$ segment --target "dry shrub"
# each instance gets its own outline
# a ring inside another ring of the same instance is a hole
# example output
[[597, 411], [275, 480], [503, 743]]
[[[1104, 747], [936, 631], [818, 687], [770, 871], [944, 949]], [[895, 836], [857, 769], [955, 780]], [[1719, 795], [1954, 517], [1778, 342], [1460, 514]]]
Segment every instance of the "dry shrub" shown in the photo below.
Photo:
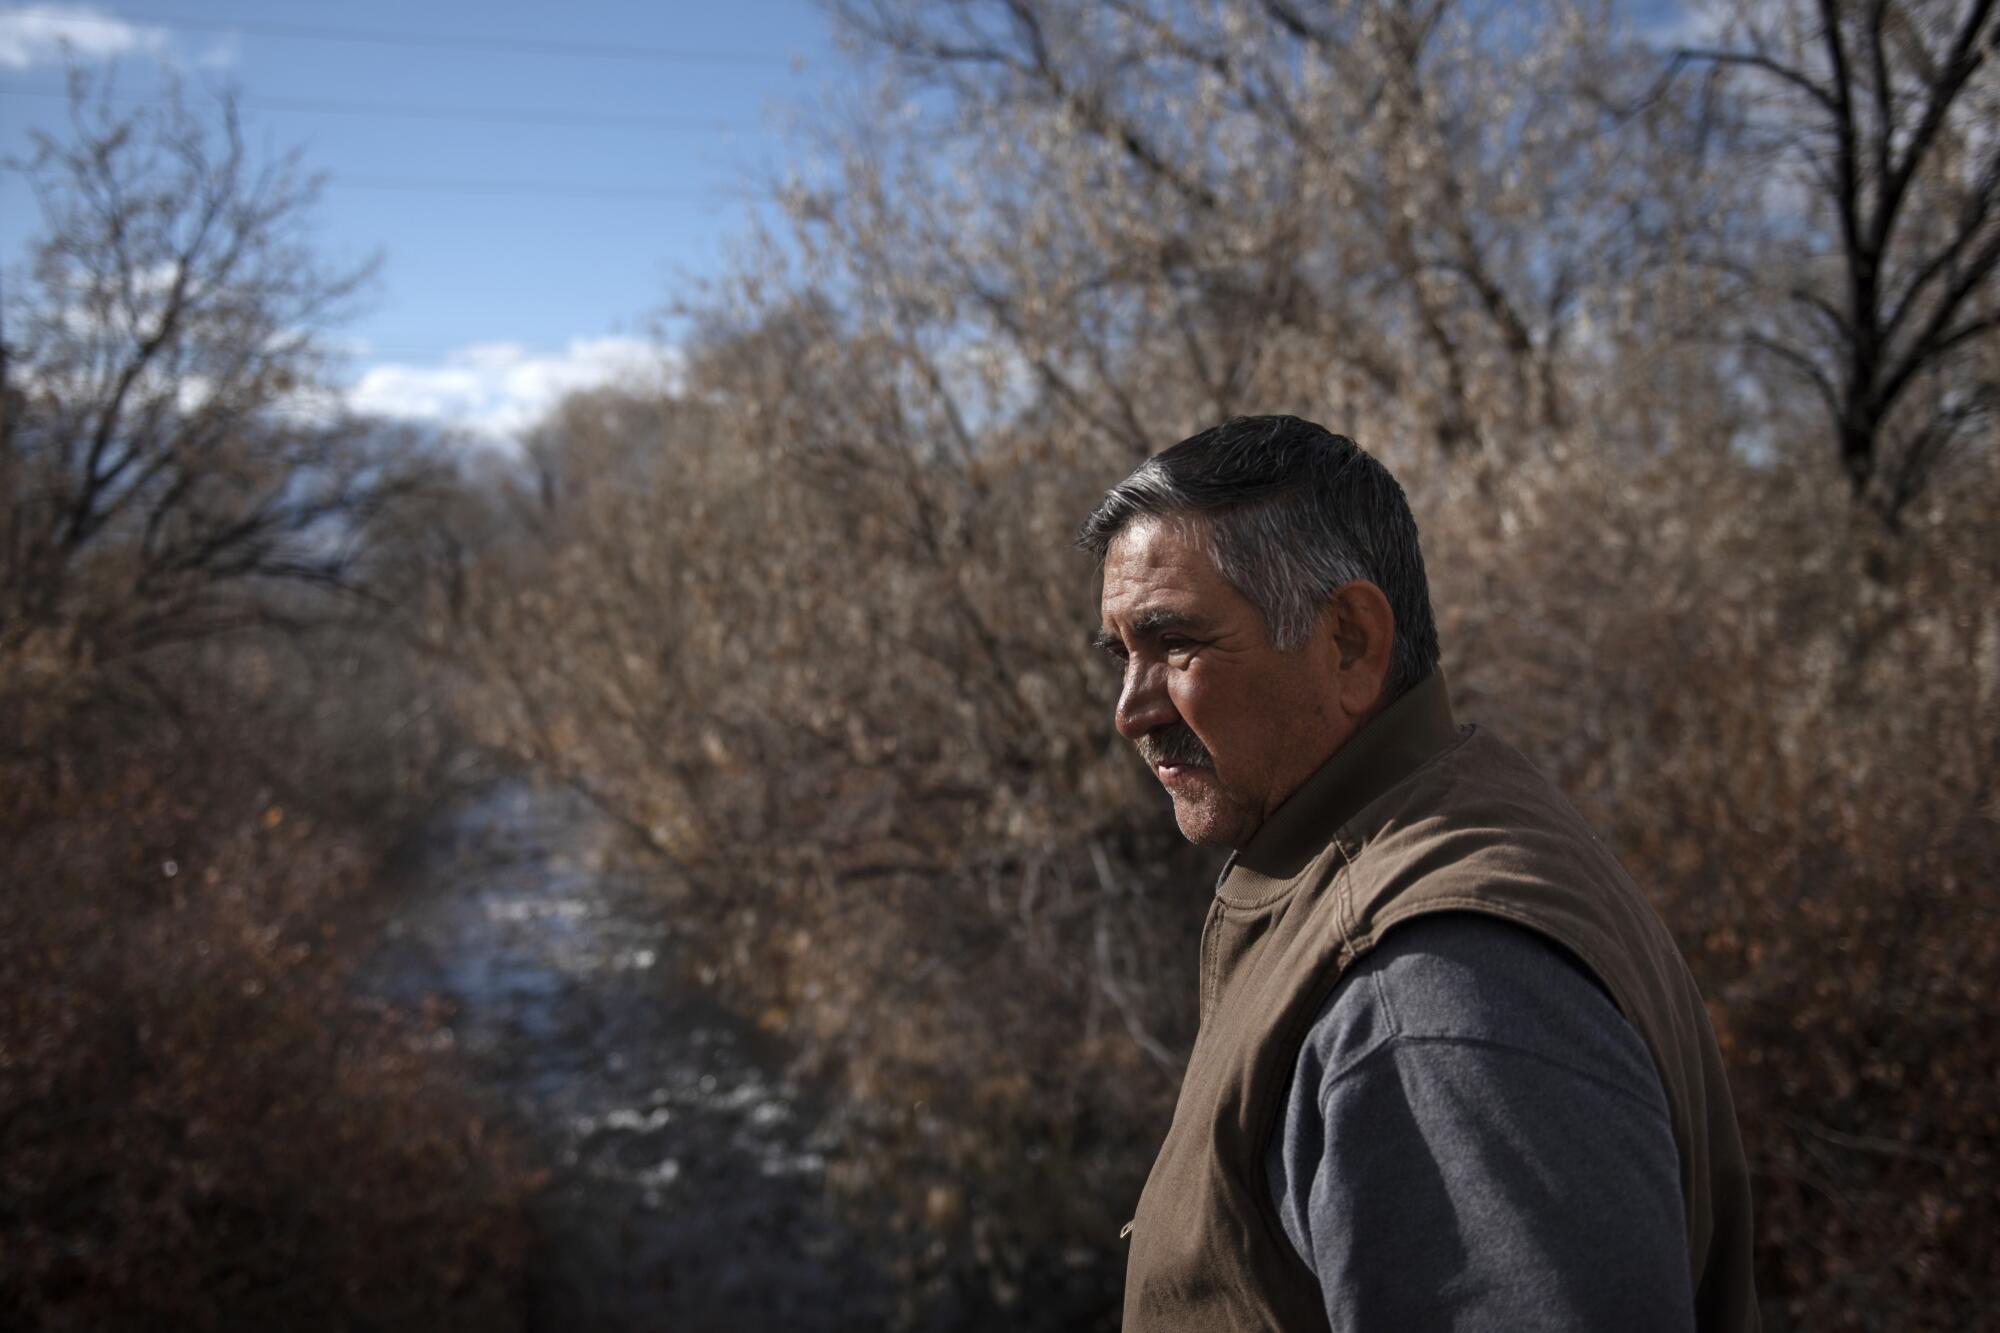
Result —
[[[659, 402], [641, 423], [598, 396], [575, 400], [536, 445], [538, 476], [485, 502], [522, 515], [461, 579], [461, 613], [437, 630], [472, 670], [460, 711], [481, 738], [587, 790], [652, 846], [693, 938], [695, 973], [798, 1042], [806, 1064], [854, 1094], [832, 1176], [881, 1227], [879, 1258], [908, 1277], [912, 1321], [1075, 1328], [1115, 1307], [1121, 1268], [1118, 1235], [1170, 1110], [1194, 1009], [1184, 974], [1198, 932], [1208, 861], [1179, 846], [1161, 800], [1102, 724], [1111, 677], [1085, 650], [1093, 593], [1089, 561], [1069, 548], [1069, 531], [1091, 484], [1078, 469], [912, 457], [909, 440], [883, 440], [858, 427], [870, 401], [834, 390], [782, 429], [695, 401]], [[806, 404], [762, 384], [789, 366], [766, 345], [728, 341], [702, 371], [718, 396], [780, 414]], [[789, 368], [799, 382], [868, 350], [798, 339], [814, 365]]]
[[[1759, 1259], [1771, 1326], [1967, 1326], [2000, 1296], [1975, 1240], [1993, 1222], [1993, 1046], [1975, 1021], [1994, 1010], [1995, 475], [1987, 429], [1995, 398], [1991, 182], [1976, 135], [1912, 133], [1920, 105], [1983, 125], [1993, 67], [1931, 59], [1939, 34], [1991, 31], [1984, 7], [1940, 4], [1893, 43], [1881, 9], [1743, 6], [1720, 42], [1861, 22], [1881, 59], [1868, 78], [1944, 92], [1819, 102], [1878, 117], [1865, 140], [1906, 159], [1905, 224], [1880, 256], [1840, 248], [1828, 186], [1887, 196], [1823, 165], [1829, 130], [1797, 85], [1685, 75], [1609, 6], [1090, 6], [1050, 0], [833, 4], [878, 84], [811, 124], [816, 163], [782, 191], [787, 234], [748, 236], [739, 269], [699, 302], [682, 384], [657, 402], [600, 395], [565, 405], [531, 448], [533, 473], [472, 495], [434, 631], [473, 667], [461, 712], [491, 743], [586, 790], [662, 857], [662, 882], [697, 926], [698, 973], [789, 1034], [856, 1097], [835, 1179], [885, 1221], [884, 1246], [911, 1281], [908, 1324], [1072, 1328], [1115, 1324], [1124, 1255], [1115, 1238], [1165, 1126], [1192, 1022], [1194, 940], [1213, 861], [1175, 848], [1164, 800], [1109, 728], [1114, 680], [1090, 664], [1096, 589], [1069, 535], [1100, 493], [1147, 454], [1236, 412], [1293, 411], [1354, 435], [1404, 478], [1422, 528], [1459, 708], [1524, 748], [1582, 803], [1672, 923], [1715, 1009], [1760, 1187]], [[1873, 325], [1899, 289], [1898, 339]]]
[[449, 752], [417, 677], [380, 631], [407, 530], [393, 527], [422, 496], [430, 464], [408, 434], [308, 404], [335, 400], [323, 331], [346, 310], [367, 274], [323, 262], [309, 245], [318, 185], [297, 156], [254, 153], [229, 98], [191, 108], [174, 88], [128, 114], [115, 109], [108, 76], [73, 71], [67, 134], [33, 133], [25, 171], [42, 218], [19, 282], [8, 276], [0, 432], [0, 1307], [47, 1328], [323, 1328], [505, 1325], [520, 1251], [523, 1174], [426, 1056], [427, 1026], [361, 1010], [344, 992], [331, 944], [406, 818], [442, 777]]
[[2000, 1095], [1990, 1074], [2000, 1056], [1989, 1018], [2000, 1001], [2000, 905], [1993, 879], [2000, 862], [2000, 626], [1994, 461], [1969, 459], [1912, 529], [1892, 538], [1838, 493], [1802, 482], [1800, 472], [1685, 454], [1640, 465], [1571, 460], [1559, 470], [1517, 471], [1503, 508], [1508, 534], [1452, 512], [1445, 535], [1471, 538], [1461, 553], [1434, 546], [1448, 657], [1470, 714], [1499, 722], [1573, 794], [1655, 898], [1703, 985], [1723, 1046], [1757, 1184], [1760, 1285], [1776, 1327], [1949, 1329], [1975, 1325], [1996, 1297], [1986, 1251], [2000, 1213], [1991, 1182], [2000, 1140]]
[[[868, 380], [828, 387], [812, 367], [868, 359], [826, 324], [815, 339], [725, 342], [684, 401], [656, 403], [642, 428], [586, 399], [549, 424], [536, 488], [483, 502], [534, 508], [539, 543], [491, 549], [450, 629], [480, 672], [463, 704], [490, 740], [590, 789], [663, 857], [662, 889], [684, 908], [699, 976], [798, 1042], [806, 1063], [840, 1080], [854, 1100], [832, 1176], [880, 1226], [881, 1251], [908, 1279], [910, 1326], [1110, 1327], [1124, 1263], [1116, 1238], [1166, 1124], [1191, 1023], [1193, 949], [1214, 858], [1178, 846], [1164, 801], [1109, 730], [1114, 678], [1090, 660], [1094, 582], [1068, 531], [1124, 461], [1092, 456], [1054, 422], [1017, 422], [966, 460], [866, 420]], [[1964, 1326], [1994, 1296], [1976, 1239], [1993, 1226], [1994, 1048], [1976, 1020], [1994, 1008], [1995, 584], [1991, 462], [1971, 459], [1899, 537], [1787, 458], [1556, 439], [1514, 456], [1445, 463], [1393, 436], [1378, 444], [1412, 487], [1460, 711], [1522, 746], [1577, 798], [1663, 909], [1713, 1003], [1758, 1180], [1760, 1266], [1774, 1326]]]
[[513, 1146], [483, 1125], [432, 1054], [430, 1023], [362, 1006], [343, 989], [339, 960], [354, 901], [375, 883], [383, 840], [302, 783], [313, 757], [252, 739], [260, 718], [254, 694], [191, 691], [170, 723], [157, 706], [119, 708], [101, 688], [69, 715], [15, 692], [11, 712], [42, 715], [39, 752], [11, 757], [0, 777], [0, 1075], [0, 1303], [36, 1328], [214, 1328], [511, 1327], [524, 1239], [520, 1205], [528, 1181]]

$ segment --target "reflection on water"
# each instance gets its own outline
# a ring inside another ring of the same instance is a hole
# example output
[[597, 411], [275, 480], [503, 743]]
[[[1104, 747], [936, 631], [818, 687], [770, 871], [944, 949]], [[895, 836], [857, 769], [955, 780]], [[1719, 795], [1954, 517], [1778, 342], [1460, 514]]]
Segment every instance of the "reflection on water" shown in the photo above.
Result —
[[537, 1203], [539, 1242], [527, 1292], [531, 1328], [728, 1330], [880, 1328], [886, 1321], [885, 1285], [828, 1205], [822, 1184], [831, 1145], [817, 1100], [785, 1077], [783, 1051], [675, 976], [673, 924], [638, 885], [603, 869], [607, 834], [573, 799], [513, 784], [438, 819], [412, 869], [410, 895], [359, 978], [363, 990], [390, 1003], [415, 1006], [434, 996], [449, 1007], [448, 1041], [546, 1160], [552, 1181]]

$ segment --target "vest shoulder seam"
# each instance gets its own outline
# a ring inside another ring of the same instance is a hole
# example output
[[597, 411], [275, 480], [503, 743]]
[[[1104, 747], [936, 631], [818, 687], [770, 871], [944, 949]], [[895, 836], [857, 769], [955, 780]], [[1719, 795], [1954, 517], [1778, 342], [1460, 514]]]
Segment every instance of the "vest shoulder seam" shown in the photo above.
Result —
[[1553, 929], [1537, 913], [1519, 910], [1509, 904], [1474, 894], [1451, 894], [1424, 898], [1399, 910], [1392, 908], [1374, 921], [1367, 943], [1370, 950], [1379, 945], [1382, 935], [1392, 926], [1424, 916], [1446, 911], [1468, 911], [1492, 916], [1526, 928], [1568, 950], [1579, 958], [1610, 995], [1621, 1017], [1631, 1022], [1629, 1007], [1610, 978], [1610, 974], [1593, 949], [1569, 937], [1569, 933]]

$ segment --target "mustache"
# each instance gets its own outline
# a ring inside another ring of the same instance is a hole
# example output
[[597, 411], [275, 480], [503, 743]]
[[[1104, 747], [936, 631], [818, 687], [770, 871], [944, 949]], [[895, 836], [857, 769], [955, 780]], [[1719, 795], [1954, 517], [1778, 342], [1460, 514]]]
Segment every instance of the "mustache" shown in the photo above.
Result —
[[1202, 768], [1213, 768], [1213, 760], [1201, 741], [1185, 723], [1176, 723], [1154, 730], [1136, 741], [1136, 749], [1149, 765], [1178, 765]]

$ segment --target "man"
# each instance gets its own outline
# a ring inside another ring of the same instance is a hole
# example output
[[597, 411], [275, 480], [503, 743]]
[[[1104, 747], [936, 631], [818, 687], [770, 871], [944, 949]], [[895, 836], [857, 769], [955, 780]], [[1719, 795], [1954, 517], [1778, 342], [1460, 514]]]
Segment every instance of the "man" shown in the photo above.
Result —
[[1197, 843], [1232, 847], [1201, 941], [1199, 1029], [1175, 1115], [1129, 1225], [1127, 1330], [1756, 1329], [1747, 1172], [1716, 1044], [1695, 986], [1659, 918], [1562, 796], [1510, 747], [1450, 715], [1415, 525], [1396, 480], [1350, 441], [1293, 417], [1234, 419], [1154, 456], [1105, 496], [1079, 538], [1103, 562], [1102, 644], [1124, 664], [1115, 721], [1169, 791], [1182, 833]]

